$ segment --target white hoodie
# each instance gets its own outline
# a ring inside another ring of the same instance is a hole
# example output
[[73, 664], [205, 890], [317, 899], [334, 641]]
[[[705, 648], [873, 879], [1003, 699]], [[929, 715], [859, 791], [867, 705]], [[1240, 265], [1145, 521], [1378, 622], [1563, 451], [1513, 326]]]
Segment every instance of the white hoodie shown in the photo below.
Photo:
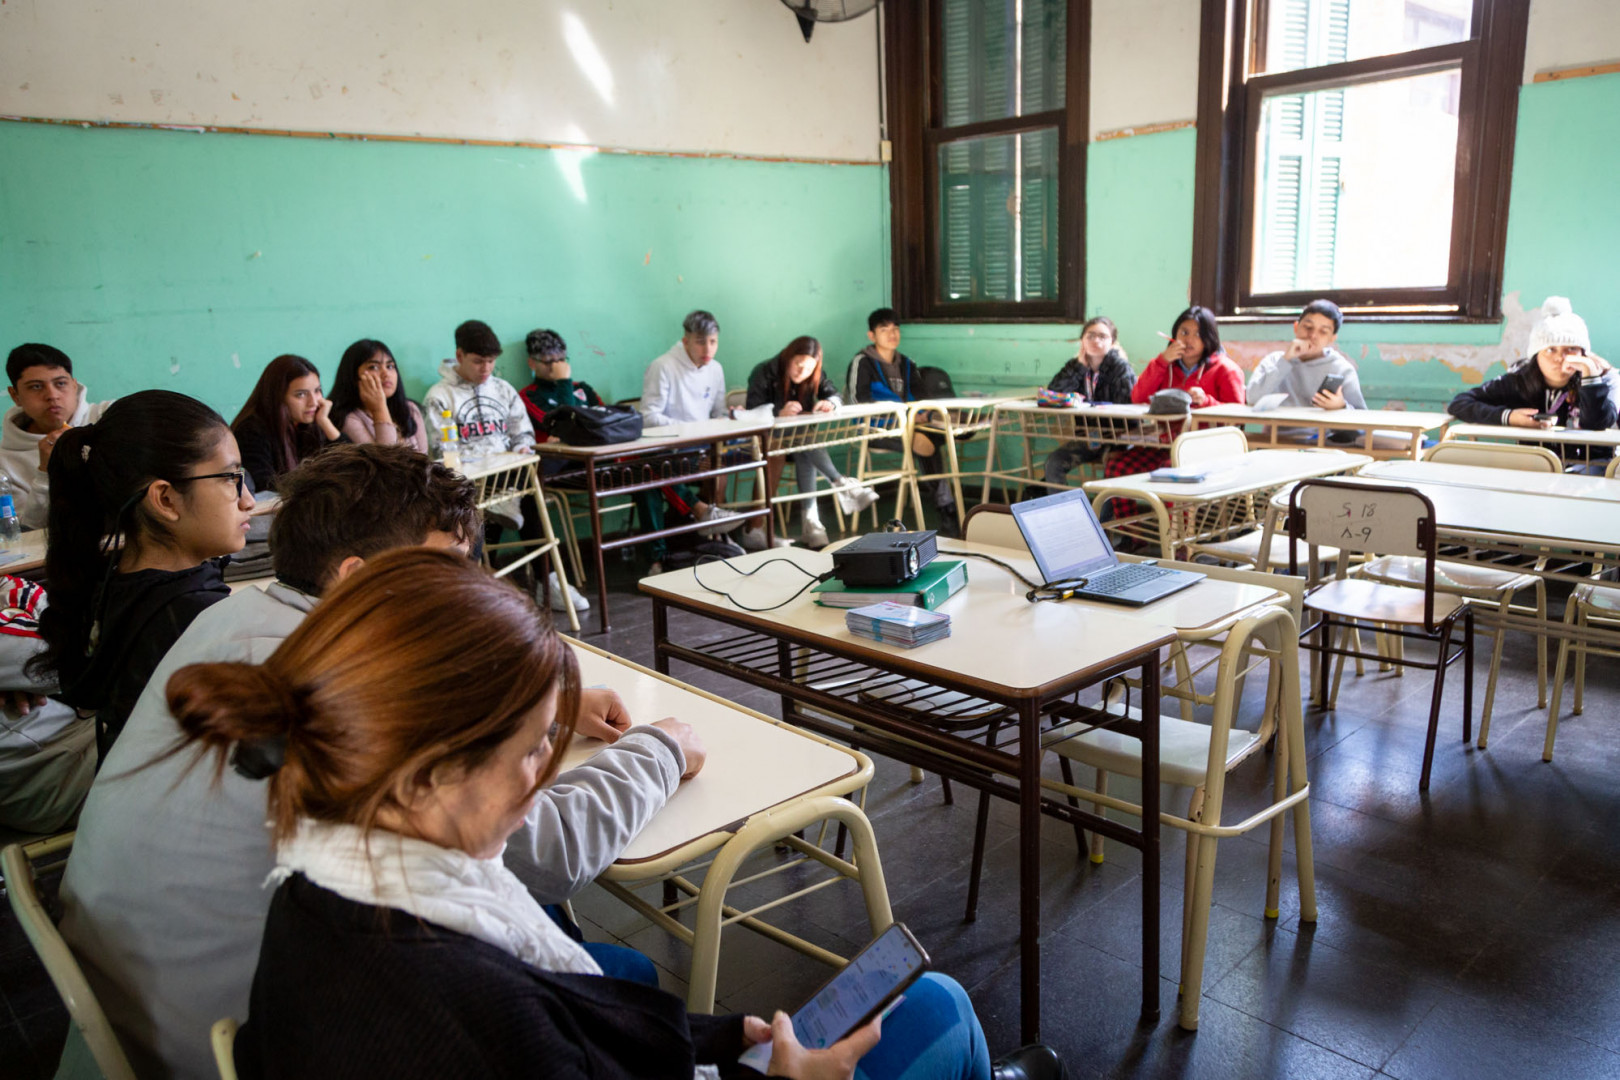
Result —
[[[43, 435], [23, 430], [19, 423], [27, 418], [21, 407], [15, 406], [6, 412], [0, 424], [0, 469], [10, 481], [18, 514], [23, 527], [35, 529], [45, 527], [48, 514], [49, 494], [47, 473], [39, 469], [38, 444]], [[112, 402], [106, 401], [90, 404], [88, 390], [81, 385], [79, 403], [69, 422], [70, 426], [81, 426], [98, 421]]]
[[533, 428], [520, 394], [509, 382], [493, 375], [483, 384], [473, 384], [462, 378], [453, 359], [446, 359], [440, 364], [441, 379], [425, 394], [422, 410], [425, 417], [430, 450], [436, 456], [442, 437], [443, 412], [448, 410], [458, 427], [458, 436], [463, 450], [482, 456], [532, 447], [535, 442]]

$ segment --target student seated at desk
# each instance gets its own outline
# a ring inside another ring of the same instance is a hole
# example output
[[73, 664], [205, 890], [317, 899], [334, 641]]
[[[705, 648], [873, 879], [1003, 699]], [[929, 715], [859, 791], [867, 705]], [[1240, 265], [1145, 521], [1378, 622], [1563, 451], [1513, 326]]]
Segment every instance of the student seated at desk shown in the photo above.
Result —
[[[1137, 377], [1118, 341], [1117, 328], [1111, 319], [1100, 315], [1086, 322], [1081, 330], [1079, 354], [1067, 362], [1053, 378], [1047, 389], [1061, 393], [1079, 394], [1088, 404], [1108, 403], [1129, 404]], [[1043, 471], [1046, 483], [1055, 487], [1063, 487], [1067, 473], [1079, 465], [1101, 460], [1103, 447], [1072, 442], [1053, 451], [1046, 460]]]
[[519, 392], [532, 425], [538, 432], [549, 413], [562, 407], [599, 406], [603, 404], [599, 395], [588, 383], [574, 379], [567, 346], [560, 334], [548, 329], [536, 329], [526, 336], [526, 350], [533, 381]]
[[61, 436], [50, 460], [51, 497], [45, 569], [52, 597], [38, 624], [47, 647], [31, 669], [41, 676], [54, 675], [61, 688], [58, 699], [82, 712], [96, 713], [98, 742], [103, 760], [155, 667], [195, 618], [230, 593], [222, 577], [223, 557], [242, 550], [254, 501], [234, 436], [217, 413], [194, 399], [168, 391], [150, 389], [116, 400], [96, 423], [70, 429]]
[[[706, 310], [694, 310], [683, 321], [683, 335], [668, 351], [652, 361], [644, 375], [640, 410], [648, 427], [655, 427], [727, 418], [725, 375], [716, 359], [720, 329], [716, 317]], [[683, 517], [713, 525], [704, 532], [716, 536], [744, 524], [735, 512], [703, 499], [692, 485], [666, 485], [657, 492], [643, 491], [633, 495], [639, 512], [650, 532], [665, 528], [665, 502]], [[668, 551], [665, 538], [650, 541], [650, 574], [662, 573], [662, 561]]]
[[[774, 416], [787, 417], [809, 412], [832, 412], [843, 403], [823, 370], [823, 354], [820, 342], [809, 335], [795, 338], [775, 357], [758, 365], [749, 376], [745, 408], [770, 407]], [[797, 489], [802, 494], [815, 492], [817, 472], [827, 477], [845, 514], [858, 513], [878, 499], [875, 491], [856, 482], [846, 480], [823, 447], [790, 455], [795, 466]], [[820, 518], [818, 498], [800, 501], [802, 520], [801, 543], [810, 548], [824, 547], [830, 540]], [[762, 550], [766, 544], [763, 525], [743, 531], [743, 546], [750, 550]], [[779, 455], [768, 462], [767, 489], [774, 494], [786, 459]]]
[[[1282, 393], [1288, 395], [1280, 406], [1294, 408], [1314, 407], [1328, 410], [1367, 408], [1359, 383], [1359, 376], [1353, 363], [1334, 347], [1343, 319], [1340, 309], [1331, 300], [1319, 299], [1308, 303], [1294, 324], [1294, 339], [1285, 349], [1270, 353], [1257, 364], [1248, 381], [1247, 399], [1252, 404], [1271, 394]], [[1342, 377], [1342, 386], [1337, 390], [1321, 390], [1322, 382], [1330, 376]]]
[[330, 419], [347, 441], [356, 444], [376, 442], [385, 445], [402, 443], [423, 454], [428, 451], [427, 428], [420, 408], [406, 396], [393, 355], [385, 344], [378, 340], [362, 339], [348, 347], [341, 358], [332, 389]]
[[1601, 431], [1616, 425], [1617, 401], [1615, 370], [1607, 361], [1591, 352], [1589, 332], [1583, 319], [1575, 313], [1566, 297], [1548, 297], [1529, 337], [1529, 357], [1518, 362], [1504, 374], [1456, 396], [1446, 410], [1464, 422], [1538, 429], [1558, 426]]
[[[1210, 309], [1195, 305], [1181, 312], [1174, 321], [1172, 334], [1164, 350], [1146, 366], [1131, 393], [1133, 403], [1148, 404], [1157, 392], [1168, 389], [1181, 389], [1189, 395], [1193, 410], [1218, 404], [1244, 404], [1244, 388], [1242, 370], [1223, 353], [1215, 315]], [[1105, 467], [1105, 476], [1110, 478], [1150, 471], [1170, 464], [1169, 448], [1129, 447], [1110, 456]], [[1163, 434], [1166, 444], [1179, 432], [1179, 423]]]
[[285, 353], [268, 363], [249, 398], [230, 425], [256, 492], [274, 491], [279, 477], [341, 435], [330, 417], [332, 401], [322, 396], [319, 372], [311, 362], [300, 356]]
[[[906, 403], [919, 400], [923, 395], [922, 381], [916, 364], [899, 350], [901, 335], [897, 313], [891, 308], [880, 308], [869, 314], [867, 334], [870, 344], [855, 357], [853, 380], [856, 401], [863, 403], [877, 401]], [[925, 475], [936, 475], [944, 471], [944, 463], [938, 449], [946, 442], [943, 435], [918, 430], [913, 435], [912, 450], [918, 471]], [[960, 535], [954, 492], [950, 483], [942, 479], [933, 482], [935, 505], [939, 512], [939, 535], [957, 539]], [[878, 440], [872, 444], [874, 448], [896, 452], [902, 449], [898, 440]]]
[[[207, 1028], [222, 1015], [244, 1016], [270, 892], [261, 886], [274, 866], [266, 820], [267, 778], [275, 752], [268, 745], [238, 752], [236, 766], [220, 772], [172, 750], [181, 734], [164, 694], [174, 671], [191, 663], [262, 662], [351, 574], [384, 553], [412, 547], [469, 550], [481, 530], [473, 483], [401, 446], [337, 446], [286, 477], [283, 503], [271, 527], [275, 585], [240, 590], [205, 613], [176, 644], [151, 678], [87, 800], [63, 883], [63, 931], [140, 1075], [214, 1076]], [[634, 728], [612, 690], [583, 690], [581, 730], [613, 743], [542, 795], [504, 856], [541, 903], [562, 902], [594, 879], [664, 804], [694, 760], [689, 728], [672, 720]], [[435, 622], [433, 580], [405, 573], [394, 578], [413, 617], [375, 650], [401, 657], [391, 690], [440, 715], [478, 716], [491, 669], [499, 671], [501, 625], [481, 607], [467, 609], [459, 627]], [[408, 660], [430, 638], [459, 653], [456, 668], [430, 677]], [[646, 978], [652, 965], [630, 950], [591, 945], [599, 963]], [[329, 763], [359, 764], [356, 746], [341, 735]], [[345, 702], [358, 710], [374, 697]], [[498, 585], [501, 604], [514, 591]]]
[[[247, 1015], [234, 1045], [238, 1066], [247, 1078], [396, 1077], [707, 1077], [739, 1073], [735, 1058], [745, 1047], [773, 1036], [772, 1074], [811, 1078], [863, 1076], [990, 1080], [992, 1068], [980, 1024], [959, 984], [926, 973], [886, 1021], [871, 1023], [825, 1051], [799, 1046], [789, 1020], [691, 1014], [673, 994], [606, 975], [592, 956], [562, 932], [502, 862], [501, 852], [557, 769], [575, 731], [580, 689], [575, 656], [524, 596], [440, 552], [410, 551], [387, 554], [334, 590], [261, 666], [215, 662], [182, 668], [168, 683], [168, 702], [190, 748], [202, 751], [217, 772], [235, 747], [275, 747], [264, 763], [276, 870]], [[477, 637], [489, 654], [488, 677], [464, 683], [465, 642]], [[1033, 1068], [1002, 1071], [1005, 1076], [1057, 1077], [1059, 1065], [1048, 1050]], [[335, 742], [353, 750], [340, 758], [327, 751]]]
[[7, 360], [8, 391], [15, 406], [6, 412], [0, 432], [0, 468], [11, 484], [18, 516], [24, 528], [44, 528], [49, 506], [48, 462], [57, 440], [68, 427], [96, 422], [112, 402], [89, 403], [85, 387], [74, 378], [71, 359], [60, 350], [46, 344], [30, 343], [13, 348]]

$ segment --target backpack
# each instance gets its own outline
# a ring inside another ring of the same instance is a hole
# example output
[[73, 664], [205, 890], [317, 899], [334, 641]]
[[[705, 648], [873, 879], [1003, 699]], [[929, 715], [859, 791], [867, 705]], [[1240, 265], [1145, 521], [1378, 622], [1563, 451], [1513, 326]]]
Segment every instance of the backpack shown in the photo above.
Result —
[[937, 367], [923, 367], [918, 369], [918, 382], [917, 395], [918, 399], [931, 399], [952, 398], [956, 396], [950, 375], [942, 369]]
[[548, 413], [542, 425], [544, 434], [557, 437], [566, 444], [578, 446], [595, 446], [630, 442], [640, 438], [643, 431], [643, 416], [630, 406], [562, 406]]

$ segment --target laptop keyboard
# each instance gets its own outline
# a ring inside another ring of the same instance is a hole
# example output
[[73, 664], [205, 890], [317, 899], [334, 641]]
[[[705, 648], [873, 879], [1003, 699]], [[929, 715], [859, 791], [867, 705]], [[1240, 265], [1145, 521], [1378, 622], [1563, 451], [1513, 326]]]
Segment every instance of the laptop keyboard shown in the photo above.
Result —
[[1141, 564], [1123, 564], [1108, 574], [1100, 581], [1093, 580], [1087, 584], [1084, 591], [1089, 593], [1112, 596], [1117, 596], [1147, 582], [1174, 572], [1166, 568]]

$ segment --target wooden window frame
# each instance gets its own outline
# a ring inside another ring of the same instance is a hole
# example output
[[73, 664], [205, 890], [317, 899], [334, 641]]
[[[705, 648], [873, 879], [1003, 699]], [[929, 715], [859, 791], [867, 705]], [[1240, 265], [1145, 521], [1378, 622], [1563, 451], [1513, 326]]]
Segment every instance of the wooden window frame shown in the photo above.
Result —
[[[1086, 151], [1089, 138], [1090, 0], [1067, 0], [1065, 108], [941, 129], [935, 121], [942, 113], [943, 73], [939, 27], [941, 4], [936, 0], [887, 0], [882, 9], [888, 132], [892, 148], [890, 175], [893, 306], [903, 320], [950, 322], [1032, 322], [1077, 321], [1084, 316], [1084, 270]], [[1058, 297], [1046, 301], [947, 301], [939, 296], [938, 147], [944, 141], [992, 135], [1006, 135], [1056, 126], [1058, 141]]]
[[[1266, 75], [1249, 75], [1252, 59], [1264, 45], [1263, 0], [1202, 0], [1199, 85], [1192, 281], [1194, 302], [1206, 304], [1224, 318], [1275, 321], [1293, 318], [1304, 304], [1321, 295], [1335, 300], [1349, 317], [1388, 322], [1499, 322], [1517, 106], [1523, 73], [1529, 0], [1473, 0], [1473, 36], [1468, 41]], [[1372, 288], [1256, 293], [1250, 289], [1261, 101], [1268, 94], [1346, 87], [1455, 67], [1462, 70], [1458, 122], [1458, 147], [1448, 284], [1438, 287]]]

